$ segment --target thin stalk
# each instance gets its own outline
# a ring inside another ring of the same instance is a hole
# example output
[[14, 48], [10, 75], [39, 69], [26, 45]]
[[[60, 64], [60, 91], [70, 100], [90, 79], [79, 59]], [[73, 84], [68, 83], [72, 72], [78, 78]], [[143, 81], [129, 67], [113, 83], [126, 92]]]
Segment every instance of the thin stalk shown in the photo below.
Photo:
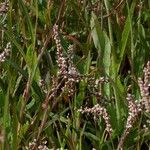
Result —
[[[12, 123], [13, 128], [12, 133], [13, 134], [12, 147], [13, 150], [17, 150], [18, 148], [18, 122], [19, 124], [17, 117], [16, 104], [16, 102], [13, 102], [13, 106], [12, 104], [13, 110]], [[17, 101], [15, 99], [12, 101]]]
[[10, 75], [10, 80], [9, 81], [6, 95], [5, 99], [4, 108], [3, 123], [4, 133], [4, 142], [2, 146], [2, 150], [6, 150], [7, 148], [8, 142], [7, 144], [8, 140], [7, 142], [8, 139], [7, 138], [8, 134], [7, 136], [7, 130], [9, 126], [9, 117], [10, 113], [9, 106], [10, 92], [11, 85], [12, 79]]

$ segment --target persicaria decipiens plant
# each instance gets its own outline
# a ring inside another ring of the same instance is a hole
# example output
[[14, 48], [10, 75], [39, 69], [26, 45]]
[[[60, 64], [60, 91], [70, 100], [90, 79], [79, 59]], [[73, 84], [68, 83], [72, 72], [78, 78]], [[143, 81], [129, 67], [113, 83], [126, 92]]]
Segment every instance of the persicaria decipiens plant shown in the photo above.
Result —
[[60, 75], [64, 75], [67, 74], [67, 66], [65, 57], [63, 55], [63, 50], [59, 36], [58, 31], [58, 25], [54, 25], [53, 29], [54, 39], [56, 43], [57, 53], [57, 61], [59, 68], [59, 73]]
[[73, 45], [70, 45], [68, 48], [68, 57], [65, 57], [63, 53], [63, 50], [59, 36], [58, 27], [59, 26], [55, 24], [53, 28], [54, 39], [56, 44], [57, 52], [57, 63], [59, 68], [58, 75], [59, 78], [64, 78], [65, 80], [64, 86], [61, 89], [63, 92], [67, 90], [70, 97], [71, 96], [74, 94], [75, 90], [75, 84], [79, 82], [81, 80], [81, 76], [79, 72], [77, 70], [74, 64], [73, 63]]
[[138, 81], [140, 89], [141, 97], [141, 101], [144, 106], [145, 110], [145, 112], [149, 114], [150, 116], [150, 61], [148, 61], [147, 65], [144, 69], [143, 71], [144, 73], [143, 81], [142, 78], [139, 78]]
[[133, 127], [136, 122], [143, 116], [140, 115], [145, 114], [146, 114], [146, 120], [146, 121], [141, 123], [143, 123], [143, 128], [145, 128], [145, 132], [147, 132], [150, 128], [150, 124], [149, 117], [147, 117], [148, 116], [150, 116], [150, 83], [150, 62], [149, 60], [145, 68], [143, 69], [144, 75], [143, 80], [140, 76], [140, 78], [138, 78], [138, 84], [140, 89], [141, 99], [139, 100], [135, 100], [131, 94], [129, 94], [127, 95], [128, 109], [128, 113], [127, 122], [125, 128], [124, 133], [121, 138], [118, 146], [118, 150], [122, 149], [123, 147], [123, 143], [125, 142], [126, 138], [130, 131]]
[[[55, 80], [57, 83], [56, 82], [54, 87], [53, 85], [53, 90], [51, 91], [55, 91], [55, 95], [54, 93], [52, 94], [56, 96], [58, 92], [56, 91], [60, 90], [59, 91], [61, 90], [61, 93], [67, 92], [68, 96], [72, 96], [74, 95], [76, 91], [76, 87], [77, 83], [78, 83], [82, 80], [87, 79], [88, 83], [88, 88], [91, 88], [98, 89], [96, 86], [99, 84], [106, 82], [108, 82], [108, 80], [103, 77], [100, 77], [102, 78], [96, 80], [96, 79], [90, 76], [86, 75], [82, 75], [78, 70], [75, 65], [73, 61], [74, 53], [74, 49], [73, 45], [69, 45], [66, 57], [64, 54], [63, 48], [61, 44], [61, 41], [59, 36], [59, 32], [58, 25], [55, 24], [53, 28], [53, 37], [55, 41], [56, 45], [57, 53], [57, 58], [58, 70], [57, 79], [59, 80]], [[58, 87], [58, 84], [60, 85], [58, 89]], [[95, 92], [97, 91], [95, 90], [94, 90]], [[93, 83], [94, 81], [94, 85]], [[94, 86], [96, 87], [93, 87]]]
[[[62, 94], [67, 94], [69, 98], [70, 97], [71, 97], [75, 94], [76, 88], [76, 83], [77, 83], [82, 80], [82, 76], [77, 69], [73, 62], [73, 55], [74, 57], [73, 50], [73, 45], [70, 45], [68, 48], [67, 56], [64, 56], [63, 47], [62, 49], [61, 41], [59, 35], [58, 25], [55, 24], [53, 28], [53, 37], [55, 41], [56, 45], [57, 55], [57, 59], [58, 71], [57, 75], [52, 77], [51, 79], [52, 83], [51, 82], [51, 87], [50, 91], [47, 91], [47, 95], [43, 105], [43, 108], [47, 108], [49, 101], [55, 98], [55, 99], [59, 98], [58, 99], [64, 95]], [[59, 102], [55, 101], [52, 107], [53, 107]], [[44, 80], [42, 80], [42, 83], [44, 83]], [[41, 86], [41, 81], [40, 84]], [[43, 85], [42, 86], [43, 88]]]
[[[53, 36], [56, 44], [57, 54], [57, 58], [58, 72], [56, 76], [53, 76], [52, 81], [53, 81], [51, 85], [52, 85], [50, 90], [47, 94], [45, 101], [45, 106], [48, 106], [49, 101], [52, 100], [52, 102], [55, 98], [55, 100], [52, 107], [53, 108], [58, 101], [56, 99], [61, 97], [64, 93], [71, 99], [74, 97], [78, 89], [78, 83], [79, 83], [84, 80], [88, 83], [86, 87], [85, 88], [86, 92], [85, 95], [87, 94], [90, 98], [95, 97], [97, 101], [97, 104], [92, 107], [87, 107], [86, 104], [81, 105], [83, 106], [78, 110], [81, 114], [93, 115], [94, 118], [97, 118], [102, 117], [105, 124], [105, 130], [110, 134], [108, 135], [112, 135], [113, 130], [111, 124], [111, 119], [108, 112], [107, 111], [107, 106], [103, 104], [103, 98], [104, 100], [103, 94], [101, 91], [102, 86], [100, 85], [110, 83], [109, 79], [104, 77], [99, 77], [97, 80], [97, 77], [94, 77], [90, 75], [82, 75], [78, 70], [76, 66], [73, 61], [74, 53], [74, 48], [72, 44], [68, 48], [67, 53], [65, 56], [59, 35], [59, 32], [58, 25], [55, 24], [53, 28]], [[148, 62], [146, 67], [144, 69], [144, 78], [139, 78], [138, 81], [140, 89], [141, 97], [140, 101], [135, 101], [133, 96], [131, 94], [127, 94], [127, 96], [126, 101], [127, 99], [128, 112], [127, 121], [125, 126], [124, 133], [121, 137], [118, 147], [118, 149], [121, 149], [126, 138], [135, 123], [140, 117], [143, 113], [150, 114], [150, 100], [149, 95], [150, 95], [149, 91], [150, 83], [150, 62]], [[145, 122], [147, 123], [142, 126], [146, 126], [146, 128], [149, 128], [148, 124], [149, 120]], [[86, 100], [86, 95], [85, 98]]]
[[[96, 80], [95, 78], [88, 75], [82, 75], [78, 70], [76, 66], [73, 61], [74, 55], [74, 49], [73, 45], [69, 45], [66, 53], [68, 54], [64, 55], [64, 53], [63, 48], [61, 44], [61, 41], [59, 36], [59, 32], [58, 25], [55, 24], [53, 28], [53, 37], [56, 44], [57, 55], [57, 59], [58, 71], [57, 75], [52, 77], [51, 80], [51, 87], [50, 91], [45, 92], [45, 89], [44, 91], [47, 95], [43, 106], [47, 106], [45, 107], [47, 108], [49, 101], [55, 98], [56, 100], [59, 96], [59, 99], [63, 94], [67, 94], [68, 97], [72, 98], [75, 94], [78, 89], [77, 90], [77, 86], [81, 80], [86, 80], [88, 83], [87, 88], [89, 92], [97, 97], [101, 97], [100, 90], [98, 89], [100, 89], [98, 85], [108, 82], [108, 80], [103, 77], [100, 77], [102, 78]], [[40, 86], [44, 87], [43, 84], [42, 85], [40, 81]], [[42, 80], [42, 83], [44, 83], [44, 80]]]
[[[73, 45], [70, 45], [68, 48], [67, 56], [66, 58], [63, 54], [63, 47], [62, 49], [60, 38], [59, 39], [58, 25], [54, 25], [53, 29], [54, 39], [56, 44], [57, 52], [57, 61], [59, 69], [58, 75], [59, 77], [63, 77], [65, 79], [65, 83], [63, 87], [60, 89], [63, 91], [67, 90], [68, 92], [68, 96], [73, 96], [75, 92], [76, 87], [76, 83], [80, 82], [82, 80], [87, 79], [88, 83], [88, 86], [90, 94], [95, 96], [96, 97], [101, 97], [101, 95], [99, 85], [108, 82], [108, 79], [106, 79], [103, 77], [99, 78], [101, 79], [96, 79], [93, 77], [86, 75], [81, 75], [77, 70], [73, 62]], [[103, 107], [97, 104], [92, 108], [88, 108], [80, 109], [79, 112], [84, 113], [90, 113], [94, 115], [95, 117], [102, 116], [103, 120], [104, 119], [106, 126], [106, 131], [108, 131], [111, 135], [112, 131], [109, 116], [105, 107]]]

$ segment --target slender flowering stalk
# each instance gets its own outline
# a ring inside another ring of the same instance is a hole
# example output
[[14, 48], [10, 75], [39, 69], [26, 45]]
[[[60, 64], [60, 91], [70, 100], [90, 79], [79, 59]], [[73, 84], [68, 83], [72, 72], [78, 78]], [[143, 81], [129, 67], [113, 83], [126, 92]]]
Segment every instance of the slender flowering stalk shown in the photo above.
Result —
[[80, 78], [81, 75], [80, 74], [77, 70], [74, 64], [73, 63], [73, 45], [69, 45], [68, 50], [68, 54], [67, 52], [68, 56], [68, 73], [69, 77], [77, 81], [78, 82]]
[[127, 131], [132, 128], [133, 125], [136, 120], [141, 112], [142, 112], [142, 104], [140, 102], [136, 101], [134, 101], [133, 96], [132, 98], [131, 94], [128, 94], [127, 98], [128, 104], [129, 114], [127, 119], [126, 128]]
[[[118, 146], [118, 150], [122, 149], [123, 148], [123, 144], [126, 138], [134, 124], [140, 117], [142, 113], [146, 112], [146, 113], [150, 114], [150, 95], [149, 91], [150, 85], [150, 61], [149, 61], [143, 71], [144, 73], [144, 77], [142, 81], [142, 78], [138, 78], [138, 82], [140, 89], [141, 96], [141, 100], [139, 101], [135, 101], [131, 95], [132, 94], [128, 94], [127, 96], [128, 106], [129, 114], [128, 116], [126, 125], [124, 133], [121, 138]], [[147, 124], [149, 127], [149, 119], [147, 119], [146, 122], [147, 123], [143, 125], [143, 128], [146, 130], [144, 131], [148, 130]]]
[[73, 45], [69, 45], [68, 50], [68, 64], [72, 66], [73, 64]]
[[110, 119], [108, 114], [106, 108], [101, 106], [98, 104], [97, 103], [94, 107], [90, 108], [85, 107], [83, 110], [82, 108], [77, 111], [81, 112], [82, 114], [86, 113], [89, 114], [93, 114], [95, 119], [96, 116], [97, 117], [101, 116], [104, 120], [106, 125], [106, 131], [111, 134], [112, 132], [112, 128], [110, 123]]
[[68, 48], [68, 54], [67, 52], [68, 56], [67, 61], [68, 67], [68, 71], [66, 75], [65, 74], [66, 81], [64, 87], [63, 86], [62, 90], [64, 93], [67, 89], [68, 93], [68, 96], [73, 96], [75, 92], [76, 83], [77, 83], [81, 80], [81, 76], [79, 72], [77, 70], [74, 64], [73, 63], [73, 45], [70, 45]]
[[56, 41], [57, 53], [57, 61], [59, 69], [58, 75], [60, 75], [66, 79], [65, 82], [64, 86], [61, 88], [62, 92], [65, 92], [67, 88], [67, 90], [70, 97], [71, 96], [74, 94], [75, 90], [75, 85], [80, 79], [80, 75], [73, 63], [73, 45], [70, 45], [68, 48], [68, 56], [66, 59], [63, 54], [63, 50], [61, 44], [61, 43], [58, 32], [58, 25], [55, 24], [53, 28], [54, 37], [55, 43]]
[[59, 74], [62, 75], [68, 74], [67, 73], [67, 65], [65, 57], [63, 55], [63, 50], [61, 44], [61, 43], [58, 32], [58, 25], [55, 24], [53, 28], [54, 39], [56, 44], [57, 50], [57, 54], [58, 58], [57, 61], [60, 71], [59, 69]]
[[134, 101], [134, 100], [131, 94], [129, 94], [127, 95], [128, 107], [128, 112], [129, 110], [128, 114], [129, 114], [128, 116], [126, 125], [124, 133], [122, 136], [118, 145], [118, 148], [116, 149], [121, 150], [123, 148], [123, 144], [126, 138], [130, 131], [130, 130], [133, 126], [135, 122], [136, 122], [140, 115], [142, 111], [142, 104], [139, 102], [138, 101]]
[[150, 115], [150, 95], [149, 91], [150, 85], [150, 61], [148, 61], [147, 65], [144, 69], [144, 77], [143, 81], [140, 77], [138, 80], [139, 85], [141, 94], [142, 100], [141, 100], [145, 108], [146, 113], [149, 113]]

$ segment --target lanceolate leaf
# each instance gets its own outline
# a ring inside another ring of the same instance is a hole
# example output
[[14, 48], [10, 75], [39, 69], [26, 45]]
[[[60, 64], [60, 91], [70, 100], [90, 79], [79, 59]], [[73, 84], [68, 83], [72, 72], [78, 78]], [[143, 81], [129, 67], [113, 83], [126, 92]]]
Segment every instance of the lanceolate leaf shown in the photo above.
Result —
[[[101, 29], [100, 24], [95, 14], [93, 13], [92, 12], [91, 24], [91, 28], [92, 32], [91, 32], [93, 40], [95, 47], [98, 51], [99, 56], [98, 61], [99, 65], [98, 63], [98, 69], [100, 66], [100, 70], [102, 70], [102, 72], [106, 75], [110, 75], [110, 65], [111, 63], [110, 59], [111, 51], [111, 46], [110, 41], [106, 33]], [[109, 85], [106, 85], [104, 88], [105, 92], [109, 97], [110, 93]]]
[[136, 0], [133, 0], [131, 5], [130, 12], [127, 13], [129, 13], [125, 23], [124, 29], [122, 35], [121, 41], [119, 47], [120, 51], [118, 64], [117, 67], [117, 73], [119, 72], [120, 66], [124, 57], [125, 52], [127, 44], [128, 39], [130, 34], [131, 29], [132, 25], [131, 27], [132, 22], [131, 22], [133, 15], [136, 4]]
[[[34, 75], [32, 75], [35, 80], [38, 81], [39, 81], [39, 77], [40, 77], [38, 66], [36, 69], [35, 67], [37, 66], [38, 62], [37, 55], [35, 50], [33, 50], [32, 46], [29, 46], [27, 50], [26, 56], [28, 68], [29, 69], [29, 73], [33, 72], [31, 73]], [[32, 71], [35, 70], [35, 72]]]
[[95, 47], [98, 51], [99, 57], [100, 57], [100, 61], [98, 61], [102, 64], [98, 64], [102, 67], [103, 67], [103, 70], [105, 74], [109, 75], [110, 71], [110, 62], [111, 46], [110, 41], [106, 33], [101, 29], [100, 24], [95, 14], [93, 13], [92, 12], [91, 23], [91, 33]]
[[30, 18], [32, 17], [30, 17], [26, 7], [23, 1], [24, 0], [18, 0], [18, 2], [20, 6], [20, 8], [25, 18], [25, 22], [26, 21], [29, 33], [33, 43], [34, 41], [34, 33], [33, 30], [34, 32], [32, 25], [31, 19]]

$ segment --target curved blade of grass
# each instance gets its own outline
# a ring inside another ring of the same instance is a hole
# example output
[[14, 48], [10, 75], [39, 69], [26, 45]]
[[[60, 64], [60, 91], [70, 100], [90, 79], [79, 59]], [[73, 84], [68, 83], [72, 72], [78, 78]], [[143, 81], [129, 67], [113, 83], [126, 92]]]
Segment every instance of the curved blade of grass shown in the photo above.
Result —
[[20, 45], [16, 40], [12, 33], [9, 33], [9, 32], [5, 30], [5, 33], [8, 38], [17, 48], [24, 59], [26, 63], [26, 57], [24, 51], [23, 51], [21, 46]]
[[3, 116], [3, 122], [4, 136], [4, 141], [2, 147], [3, 150], [7, 149], [7, 143], [8, 145], [7, 141], [8, 139], [7, 140], [8, 136], [9, 133], [8, 132], [10, 129], [10, 122], [9, 124], [10, 121], [9, 116], [10, 118], [9, 105], [9, 101], [10, 95], [11, 85], [12, 79], [9, 73], [10, 79], [8, 85], [7, 92], [5, 96], [4, 106], [4, 110], [2, 111], [4, 111]]
[[0, 79], [0, 86], [3, 91], [7, 91], [5, 90], [7, 89], [5, 84], [1, 78]]
[[24, 2], [22, 0], [18, 0], [19, 5], [21, 9], [20, 9], [22, 12], [26, 20], [27, 26], [29, 33], [29, 34], [31, 37], [32, 42], [34, 43], [34, 34], [33, 30], [34, 32], [33, 28], [29, 14], [25, 5], [24, 6]]
[[[110, 41], [107, 35], [104, 33], [105, 43], [105, 47], [103, 55], [103, 65], [105, 73], [106, 74], [109, 76], [110, 76], [110, 72], [111, 58], [110, 60], [111, 54], [111, 46]], [[104, 91], [108, 98], [109, 96], [110, 98], [110, 84], [108, 83], [109, 84], [105, 84], [104, 87]]]
[[103, 32], [101, 29], [99, 22], [95, 14], [93, 13], [92, 12], [91, 22], [90, 27], [91, 25], [91, 33], [93, 40], [95, 46], [98, 51], [99, 62], [100, 64], [97, 64], [102, 67], [101, 65], [102, 65], [102, 57], [103, 53], [102, 55], [105, 45], [105, 40]]
[[[26, 58], [28, 66], [29, 73], [31, 73], [34, 69], [34, 67], [38, 64], [38, 60], [37, 56], [36, 51], [33, 50], [33, 46], [31, 44], [27, 49]], [[37, 66], [35, 73], [34, 71], [33, 79], [35, 79], [35, 81], [39, 82], [40, 77], [40, 73], [38, 68]]]
[[131, 6], [129, 13], [128, 11], [128, 16], [125, 23], [124, 29], [122, 34], [121, 41], [119, 46], [120, 50], [119, 59], [117, 66], [117, 73], [118, 73], [123, 59], [125, 55], [125, 51], [127, 44], [127, 43], [131, 29], [132, 19], [134, 11], [136, 5], [136, 1], [138, 0], [133, 0]]
[[17, 104], [15, 99], [14, 101], [13, 99], [12, 106], [12, 129], [13, 127], [12, 134], [13, 138], [11, 139], [13, 139], [12, 144], [12, 148], [13, 150], [17, 150], [18, 148], [19, 141], [18, 138], [18, 130], [19, 122], [17, 114], [16, 105]]
[[[14, 62], [10, 60], [6, 60], [5, 62], [12, 66], [16, 71], [16, 72], [20, 72], [25, 79], [28, 80], [28, 76], [27, 72], [23, 70]], [[40, 88], [35, 80], [33, 80], [32, 85], [33, 89], [38, 96], [39, 96], [40, 100], [43, 100], [44, 97], [41, 91], [41, 88]]]

